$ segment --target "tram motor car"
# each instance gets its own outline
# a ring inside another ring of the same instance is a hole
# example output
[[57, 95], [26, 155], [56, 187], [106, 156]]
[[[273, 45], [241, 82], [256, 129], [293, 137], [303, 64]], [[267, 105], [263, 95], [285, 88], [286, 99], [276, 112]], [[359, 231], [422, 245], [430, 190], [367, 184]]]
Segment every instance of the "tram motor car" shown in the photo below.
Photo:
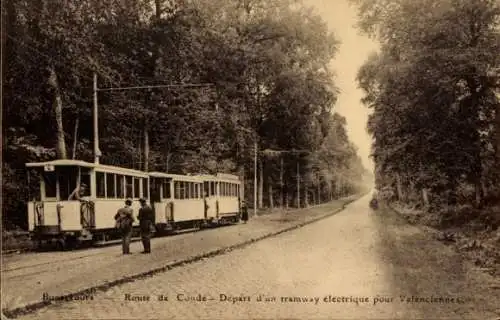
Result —
[[[27, 205], [29, 230], [32, 240], [37, 242], [39, 246], [44, 242], [56, 242], [59, 247], [63, 248], [72, 247], [83, 242], [105, 241], [119, 237], [116, 233], [114, 216], [119, 208], [123, 207], [125, 199], [133, 200], [132, 208], [136, 213], [139, 208], [138, 198], [148, 197], [149, 187], [149, 176], [141, 171], [74, 160], [54, 160], [54, 161], [35, 163], [27, 163], [26, 167], [35, 170], [39, 177], [39, 195], [34, 199], [30, 199]], [[138, 222], [136, 221], [133, 227], [138, 230]]]

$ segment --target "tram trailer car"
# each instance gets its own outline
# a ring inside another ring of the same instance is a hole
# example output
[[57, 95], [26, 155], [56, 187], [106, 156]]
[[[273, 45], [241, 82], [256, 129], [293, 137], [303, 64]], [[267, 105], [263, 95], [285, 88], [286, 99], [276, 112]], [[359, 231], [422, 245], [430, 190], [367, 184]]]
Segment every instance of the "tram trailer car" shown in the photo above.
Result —
[[204, 175], [185, 175], [167, 174], [159, 172], [150, 172], [151, 201], [155, 215], [156, 229], [161, 232], [170, 232], [176, 230], [188, 228], [198, 228], [211, 227], [231, 223], [237, 223], [240, 219], [240, 182], [238, 177], [230, 174]]
[[[34, 170], [38, 173], [40, 191], [38, 196], [27, 203], [29, 229], [32, 240], [40, 245], [45, 241], [56, 241], [61, 248], [72, 247], [82, 242], [94, 242], [100, 240], [104, 241], [119, 237], [116, 233], [114, 216], [119, 208], [123, 207], [126, 199], [133, 200], [132, 207], [135, 213], [139, 211], [139, 204], [137, 200], [143, 197], [147, 198], [149, 194], [149, 178], [147, 174], [141, 171], [74, 160], [56, 160], [47, 162], [33, 163], [27, 163], [26, 167]], [[75, 189], [81, 184], [85, 184], [87, 188], [78, 198], [70, 197]], [[134, 228], [137, 233], [138, 227], [138, 221], [134, 221]]]
[[160, 232], [170, 232], [176, 230], [190, 228], [200, 228], [204, 226], [206, 219], [204, 207], [203, 190], [202, 180], [193, 176], [189, 176], [156, 172], [149, 172], [151, 195], [151, 204], [155, 214], [155, 221], [156, 229]]
[[204, 192], [206, 204], [206, 218], [209, 225], [220, 225], [240, 222], [241, 214], [241, 201], [242, 197], [241, 192], [241, 182], [237, 175], [219, 173], [216, 175], [197, 175], [203, 182]]

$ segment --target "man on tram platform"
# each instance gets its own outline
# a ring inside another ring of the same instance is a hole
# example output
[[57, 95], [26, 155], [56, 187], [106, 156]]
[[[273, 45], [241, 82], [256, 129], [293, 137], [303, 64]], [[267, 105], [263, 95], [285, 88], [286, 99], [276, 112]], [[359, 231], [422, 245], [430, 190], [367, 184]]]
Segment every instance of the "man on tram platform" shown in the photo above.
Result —
[[155, 217], [152, 208], [147, 204], [146, 199], [142, 198], [139, 200], [141, 207], [139, 210], [138, 218], [140, 225], [141, 238], [144, 249], [143, 253], [151, 253], [151, 246], [150, 239], [154, 230], [154, 221]]
[[68, 199], [69, 200], [79, 200], [83, 201], [86, 200], [86, 193], [88, 188], [86, 184], [84, 183], [82, 183], [76, 186], [76, 187], [70, 195]]

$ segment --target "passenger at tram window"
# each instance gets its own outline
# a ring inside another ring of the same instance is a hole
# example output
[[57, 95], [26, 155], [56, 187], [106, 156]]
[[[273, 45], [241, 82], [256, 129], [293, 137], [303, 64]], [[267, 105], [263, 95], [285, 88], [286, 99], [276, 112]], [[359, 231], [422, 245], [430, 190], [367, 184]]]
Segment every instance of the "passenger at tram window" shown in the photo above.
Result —
[[81, 184], [76, 187], [70, 195], [68, 199], [69, 200], [87, 200], [83, 198], [86, 197], [88, 188], [87, 184], [86, 184], [82, 182]]

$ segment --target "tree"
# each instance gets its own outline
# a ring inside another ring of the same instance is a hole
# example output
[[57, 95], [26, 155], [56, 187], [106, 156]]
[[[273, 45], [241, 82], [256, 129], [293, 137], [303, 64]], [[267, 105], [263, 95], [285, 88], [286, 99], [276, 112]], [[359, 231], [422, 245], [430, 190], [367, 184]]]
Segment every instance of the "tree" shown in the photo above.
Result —
[[499, 106], [498, 98], [494, 98], [494, 90], [498, 85], [494, 76], [489, 75], [490, 66], [498, 66], [500, 60], [497, 53], [500, 46], [498, 27], [500, 9], [497, 2], [487, 0], [474, 2], [458, 0], [440, 1], [428, 0], [417, 2], [402, 0], [389, 3], [383, 0], [356, 1], [359, 6], [360, 27], [365, 32], [379, 40], [382, 46], [379, 54], [371, 56], [358, 73], [359, 84], [366, 92], [364, 103], [375, 110], [368, 123], [368, 128], [375, 138], [373, 152], [379, 175], [378, 184], [395, 186], [401, 198], [413, 188], [420, 190], [431, 189], [435, 194], [445, 196], [446, 202], [455, 204], [458, 194], [458, 186], [464, 184], [475, 186], [475, 195], [467, 199], [478, 205], [483, 204], [485, 185], [492, 185], [497, 178], [485, 174], [492, 162], [488, 162], [489, 147], [492, 143], [495, 111]]

